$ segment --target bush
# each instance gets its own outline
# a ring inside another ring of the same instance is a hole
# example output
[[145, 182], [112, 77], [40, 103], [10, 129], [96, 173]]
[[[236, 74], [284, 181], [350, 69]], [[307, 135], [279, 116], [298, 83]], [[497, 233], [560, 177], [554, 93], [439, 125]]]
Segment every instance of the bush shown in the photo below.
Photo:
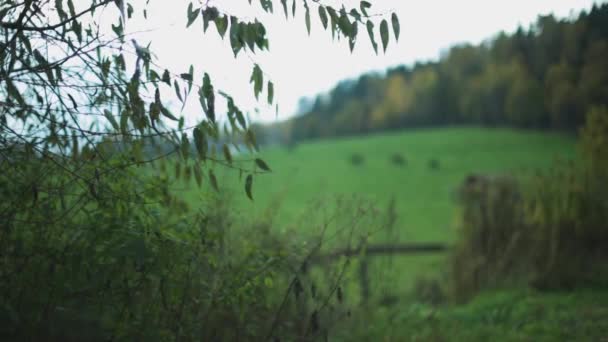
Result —
[[463, 205], [461, 214], [460, 239], [454, 249], [451, 259], [451, 289], [458, 299], [466, 298], [486, 287], [495, 285], [504, 279], [507, 274], [511, 275], [518, 272], [517, 268], [527, 264], [520, 262], [520, 258], [524, 258], [527, 248], [523, 240], [527, 231], [522, 204], [522, 196], [515, 180], [509, 177], [499, 176], [469, 175], [458, 192]]
[[451, 282], [453, 293], [457, 298], [466, 299], [484, 288], [504, 285], [512, 281], [519, 282], [523, 281], [539, 289], [560, 289], [584, 286], [607, 285], [608, 245], [608, 109], [595, 107], [587, 116], [587, 125], [582, 129], [581, 140], [582, 157], [578, 164], [571, 162], [556, 165], [550, 172], [539, 173], [536, 178], [522, 185], [509, 178], [499, 177], [469, 176], [461, 189], [462, 207], [461, 235], [451, 259]]
[[[93, 162], [82, 163], [77, 182], [64, 170], [64, 164], [31, 153], [25, 145], [1, 146], [0, 155], [11, 157], [0, 160], [0, 340], [89, 341], [268, 340], [278, 336], [283, 340], [303, 336], [312, 341], [330, 328], [330, 323], [345, 315], [333, 293], [342, 285], [342, 278], [317, 278], [306, 272], [306, 262], [324, 241], [325, 229], [332, 224], [344, 225], [343, 233], [332, 231], [331, 237], [343, 242], [352, 237], [354, 226], [377, 227], [367, 218], [373, 210], [348, 201], [319, 205], [304, 223], [323, 227], [323, 232], [312, 238], [301, 238], [292, 232], [282, 235], [272, 228], [273, 208], [263, 217], [246, 222], [234, 216], [234, 205], [226, 191], [205, 193], [205, 202], [193, 209], [174, 195], [163, 171], [157, 174], [153, 168], [127, 167], [108, 172], [98, 171]], [[124, 162], [120, 154], [114, 154], [108, 163], [113, 166]], [[317, 298], [310, 299], [312, 283], [317, 287]], [[332, 274], [340, 274], [340, 265], [331, 268]], [[80, 179], [93, 180], [88, 187], [84, 186]], [[310, 217], [319, 217], [328, 221], [316, 222]]]

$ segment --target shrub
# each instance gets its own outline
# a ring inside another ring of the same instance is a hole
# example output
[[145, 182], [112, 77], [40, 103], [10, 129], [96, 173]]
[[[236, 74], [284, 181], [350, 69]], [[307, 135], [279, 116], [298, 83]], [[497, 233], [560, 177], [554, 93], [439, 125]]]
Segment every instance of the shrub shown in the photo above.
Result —
[[461, 189], [462, 207], [461, 235], [451, 259], [451, 282], [453, 293], [457, 298], [466, 299], [486, 287], [500, 286], [512, 281], [524, 281], [539, 289], [561, 289], [582, 286], [607, 285], [608, 245], [608, 110], [604, 108], [595, 108], [588, 113], [586, 126], [581, 131], [581, 145], [582, 157], [577, 164], [573, 162], [558, 164], [549, 172], [540, 173], [532, 180], [522, 185], [509, 178], [499, 177], [469, 176]]

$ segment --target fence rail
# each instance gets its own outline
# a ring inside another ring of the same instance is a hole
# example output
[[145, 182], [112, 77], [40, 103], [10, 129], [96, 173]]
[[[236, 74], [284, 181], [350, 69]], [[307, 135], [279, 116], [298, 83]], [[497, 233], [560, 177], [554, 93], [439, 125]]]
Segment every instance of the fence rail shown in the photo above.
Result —
[[413, 244], [379, 244], [369, 245], [358, 248], [348, 248], [340, 249], [313, 257], [311, 261], [316, 264], [326, 264], [335, 261], [341, 257], [348, 257], [361, 256], [359, 267], [359, 278], [361, 293], [361, 297], [364, 303], [368, 301], [370, 294], [370, 282], [368, 269], [369, 267], [369, 258], [382, 255], [401, 255], [424, 254], [433, 254], [445, 252], [449, 250], [449, 245], [438, 243], [427, 243]]

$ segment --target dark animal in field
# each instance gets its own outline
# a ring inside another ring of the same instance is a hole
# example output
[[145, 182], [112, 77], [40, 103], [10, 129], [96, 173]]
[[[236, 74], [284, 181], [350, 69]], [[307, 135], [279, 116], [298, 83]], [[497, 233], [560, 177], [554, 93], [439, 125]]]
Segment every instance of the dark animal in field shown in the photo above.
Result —
[[396, 153], [391, 156], [390, 160], [393, 165], [399, 166], [403, 166], [407, 165], [407, 161], [400, 153]]
[[352, 154], [350, 158], [350, 161], [353, 166], [359, 166], [363, 164], [364, 164], [365, 160], [363, 156], [361, 154], [355, 153], [356, 154]]
[[429, 159], [428, 165], [429, 169], [434, 170], [439, 170], [440, 168], [440, 164], [438, 160], [436, 159], [431, 159], [430, 161]]

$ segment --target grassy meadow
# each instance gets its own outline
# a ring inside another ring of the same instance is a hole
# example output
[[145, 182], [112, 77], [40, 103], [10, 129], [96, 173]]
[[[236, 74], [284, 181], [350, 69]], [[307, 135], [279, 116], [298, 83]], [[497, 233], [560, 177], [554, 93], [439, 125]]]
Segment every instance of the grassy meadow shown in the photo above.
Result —
[[[272, 173], [255, 177], [253, 187], [254, 202], [246, 197], [238, 171], [218, 168], [218, 181], [222, 192], [230, 192], [239, 213], [249, 221], [270, 211], [276, 212], [275, 227], [295, 227], [304, 235], [316, 219], [310, 205], [317, 200], [338, 194], [356, 197], [371, 201], [384, 213], [393, 197], [397, 219], [392, 232], [378, 231], [371, 236], [371, 241], [378, 243], [397, 242], [452, 242], [456, 235], [458, 204], [455, 191], [469, 173], [508, 174], [525, 177], [537, 170], [547, 168], [557, 159], [573, 158], [576, 154], [575, 137], [545, 132], [470, 127], [421, 130], [304, 143], [289, 151], [284, 147], [264, 147], [259, 155], [271, 166]], [[371, 268], [372, 279], [381, 277], [393, 284], [391, 292], [407, 292], [418, 277], [438, 274], [443, 264], [441, 255], [400, 256], [392, 265], [394, 271], [387, 271], [386, 265]], [[205, 190], [192, 185], [183, 189], [183, 194], [193, 206], [205, 197]], [[390, 158], [395, 154], [400, 154], [405, 160], [404, 165], [395, 165]], [[352, 165], [351, 156], [358, 153], [364, 161], [359, 165]], [[440, 166], [433, 170], [428, 163], [434, 159]], [[382, 257], [373, 262], [388, 263]], [[373, 287], [383, 287], [376, 282]]]

